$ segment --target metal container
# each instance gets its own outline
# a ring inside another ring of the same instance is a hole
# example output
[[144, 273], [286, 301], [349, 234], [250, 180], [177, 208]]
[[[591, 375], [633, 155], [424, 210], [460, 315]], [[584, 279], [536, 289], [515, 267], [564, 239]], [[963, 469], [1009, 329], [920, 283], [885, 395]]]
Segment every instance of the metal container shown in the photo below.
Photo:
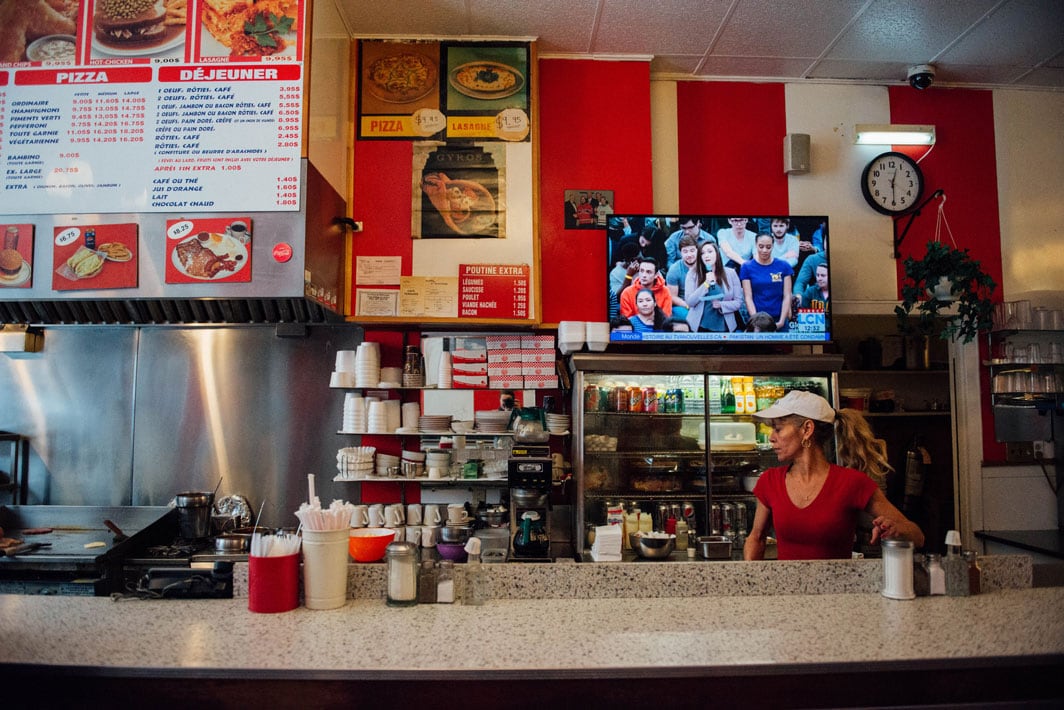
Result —
[[638, 555], [646, 559], [666, 559], [671, 555], [675, 548], [675, 537], [651, 537], [642, 535], [638, 533], [631, 533], [629, 536], [629, 541], [632, 548], [637, 551]]
[[699, 554], [703, 559], [712, 560], [727, 560], [731, 558], [732, 542], [727, 536], [721, 535], [710, 535], [697, 537], [697, 549]]
[[209, 537], [211, 530], [211, 513], [214, 496], [213, 492], [185, 492], [177, 494], [174, 501], [178, 511], [178, 533], [180, 537], [188, 539], [200, 539]]

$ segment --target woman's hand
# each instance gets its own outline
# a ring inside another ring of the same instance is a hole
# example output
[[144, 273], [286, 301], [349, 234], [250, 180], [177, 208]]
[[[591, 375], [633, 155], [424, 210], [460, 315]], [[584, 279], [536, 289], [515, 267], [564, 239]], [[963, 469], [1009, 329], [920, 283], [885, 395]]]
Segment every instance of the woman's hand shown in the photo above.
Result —
[[898, 531], [897, 524], [892, 518], [885, 516], [880, 516], [873, 519], [872, 524], [873, 526], [871, 534], [871, 543], [875, 543], [878, 539], [889, 539], [898, 536]]

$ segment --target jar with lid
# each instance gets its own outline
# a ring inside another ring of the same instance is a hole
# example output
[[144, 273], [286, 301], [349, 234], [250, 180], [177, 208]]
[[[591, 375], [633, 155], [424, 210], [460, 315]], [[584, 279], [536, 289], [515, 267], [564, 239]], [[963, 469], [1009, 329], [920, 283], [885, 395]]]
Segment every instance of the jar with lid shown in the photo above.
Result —
[[916, 596], [930, 596], [930, 581], [926, 556], [918, 553], [914, 553], [913, 558], [913, 588]]
[[389, 543], [386, 549], [387, 569], [387, 591], [386, 602], [388, 606], [411, 606], [418, 604], [418, 586], [419, 564], [418, 546], [411, 542], [401, 541]]
[[437, 572], [436, 583], [436, 596], [435, 601], [439, 603], [453, 603], [455, 599], [454, 580], [454, 563], [450, 560], [442, 560]]
[[430, 559], [421, 561], [421, 567], [418, 580], [418, 603], [435, 603], [437, 600], [437, 585], [438, 573], [433, 560]]
[[942, 558], [940, 554], [934, 553], [930, 553], [926, 555], [926, 563], [929, 582], [929, 591], [930, 595], [943, 595], [946, 593], [945, 584], [945, 572], [942, 563]]
[[913, 543], [908, 540], [897, 538], [890, 538], [881, 540], [883, 567], [883, 585], [881, 592], [884, 597], [899, 600], [909, 600], [915, 597], [913, 573]]

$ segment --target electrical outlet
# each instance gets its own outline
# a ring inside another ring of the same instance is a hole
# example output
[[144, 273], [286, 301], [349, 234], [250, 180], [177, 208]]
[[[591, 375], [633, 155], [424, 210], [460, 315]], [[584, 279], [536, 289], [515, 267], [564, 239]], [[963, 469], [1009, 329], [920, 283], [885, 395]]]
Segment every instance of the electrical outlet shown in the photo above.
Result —
[[1032, 451], [1034, 459], [1052, 459], [1054, 456], [1054, 445], [1052, 441], [1034, 441], [1032, 444]]
[[1028, 441], [1011, 441], [1006, 443], [1006, 460], [1010, 462], [1029, 462], [1034, 460], [1034, 452], [1032, 442]]

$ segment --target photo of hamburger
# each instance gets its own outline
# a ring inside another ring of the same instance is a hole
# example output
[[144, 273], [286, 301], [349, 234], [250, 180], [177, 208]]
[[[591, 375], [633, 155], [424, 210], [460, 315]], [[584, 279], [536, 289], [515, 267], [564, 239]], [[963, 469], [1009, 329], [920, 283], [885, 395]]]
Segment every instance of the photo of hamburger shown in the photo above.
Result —
[[187, 0], [97, 0], [93, 24], [97, 42], [105, 47], [130, 50], [159, 50], [182, 38], [187, 20]]
[[8, 248], [0, 250], [0, 286], [13, 286], [22, 285], [28, 279], [30, 271], [28, 263], [26, 263], [20, 252], [15, 249]]

